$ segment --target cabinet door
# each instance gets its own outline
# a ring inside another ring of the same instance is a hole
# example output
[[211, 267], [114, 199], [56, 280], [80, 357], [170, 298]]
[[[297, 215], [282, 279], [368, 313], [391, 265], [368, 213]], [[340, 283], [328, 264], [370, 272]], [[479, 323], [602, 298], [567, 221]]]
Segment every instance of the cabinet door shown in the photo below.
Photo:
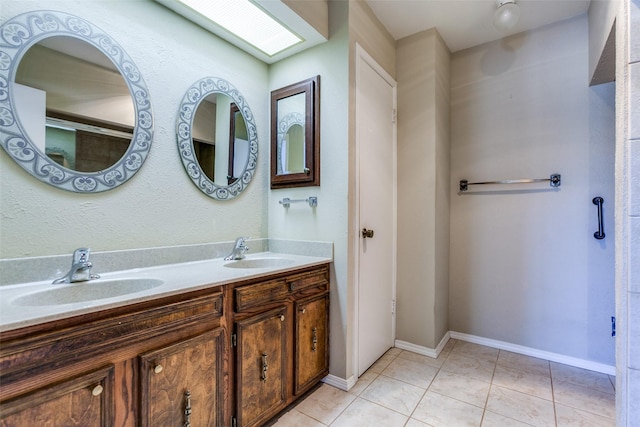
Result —
[[304, 391], [328, 373], [328, 351], [329, 325], [328, 321], [329, 305], [329, 293], [324, 294], [296, 302], [296, 323], [295, 366], [295, 387], [294, 391], [296, 395]]
[[262, 314], [256, 315], [236, 323], [237, 342], [236, 361], [237, 390], [236, 403], [236, 414], [239, 427], [246, 427], [260, 424], [285, 407], [286, 402], [285, 397], [286, 355], [286, 335], [288, 320], [286, 316], [286, 308], [282, 307]]
[[140, 422], [142, 426], [157, 427], [171, 427], [180, 426], [201, 427], [222, 426], [223, 422], [223, 338], [223, 332], [220, 328], [215, 330], [139, 356], [139, 363], [141, 383], [140, 404]]
[[0, 404], [0, 426], [6, 427], [39, 426], [59, 426], [72, 427], [76, 426], [91, 427], [109, 427], [113, 426], [114, 403], [113, 396], [114, 372], [113, 365], [55, 385], [50, 386]]

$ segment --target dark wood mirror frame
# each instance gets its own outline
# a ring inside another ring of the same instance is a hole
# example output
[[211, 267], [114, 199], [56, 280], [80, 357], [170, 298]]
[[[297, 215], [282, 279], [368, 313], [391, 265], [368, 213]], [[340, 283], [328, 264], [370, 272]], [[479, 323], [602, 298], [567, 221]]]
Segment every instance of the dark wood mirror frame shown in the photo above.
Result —
[[[320, 185], [320, 75], [279, 89], [271, 91], [271, 189]], [[298, 173], [278, 174], [277, 164], [278, 160], [278, 101], [299, 94], [305, 94], [305, 126], [304, 130], [305, 140], [305, 163], [304, 172]]]

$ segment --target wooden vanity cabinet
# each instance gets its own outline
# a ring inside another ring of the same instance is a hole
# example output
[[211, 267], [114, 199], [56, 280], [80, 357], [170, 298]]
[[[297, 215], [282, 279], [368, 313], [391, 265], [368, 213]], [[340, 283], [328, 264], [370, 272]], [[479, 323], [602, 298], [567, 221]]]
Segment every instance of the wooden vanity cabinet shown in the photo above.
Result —
[[329, 263], [162, 298], [94, 312], [0, 333], [0, 427], [46, 426], [165, 427], [185, 426], [198, 427], [229, 426], [250, 427], [263, 425], [312, 387], [328, 372]]
[[140, 425], [152, 427], [189, 425], [196, 426], [223, 426], [223, 416], [223, 334], [222, 329], [218, 328], [198, 336], [138, 356], [141, 381], [140, 400]]
[[[225, 385], [224, 369], [225, 347], [223, 313], [223, 294], [219, 288], [194, 292], [96, 312], [6, 332], [0, 334], [0, 426], [136, 426], [141, 425], [157, 427], [190, 425], [194, 426], [223, 426]], [[190, 400], [186, 398], [187, 391], [191, 393]]]
[[236, 323], [236, 350], [235, 361], [237, 396], [236, 407], [237, 426], [252, 426], [259, 425], [276, 414], [286, 406], [287, 354], [286, 350], [288, 323], [286, 306], [246, 318]]
[[329, 311], [329, 296], [326, 292], [319, 295], [304, 299], [295, 303], [296, 322], [295, 335], [295, 377], [294, 394], [298, 395], [304, 392], [314, 385], [328, 373], [329, 352]]
[[114, 378], [114, 367], [112, 365], [105, 368], [65, 381], [41, 388], [32, 393], [4, 402], [0, 404], [0, 426], [5, 427], [38, 426], [61, 426], [110, 427], [114, 425], [114, 396], [113, 392]]
[[329, 265], [323, 265], [259, 281], [248, 281], [227, 287], [227, 301], [233, 301], [234, 330], [232, 334], [232, 346], [235, 375], [235, 401], [231, 426], [250, 427], [261, 425], [281, 411], [328, 374], [329, 304]]

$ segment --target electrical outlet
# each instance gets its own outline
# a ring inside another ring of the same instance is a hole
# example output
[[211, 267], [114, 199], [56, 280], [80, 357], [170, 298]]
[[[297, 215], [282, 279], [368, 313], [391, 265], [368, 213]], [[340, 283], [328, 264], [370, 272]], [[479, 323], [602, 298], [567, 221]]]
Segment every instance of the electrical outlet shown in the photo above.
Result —
[[615, 316], [612, 316], [611, 319], [611, 336], [614, 337], [616, 336], [616, 320]]

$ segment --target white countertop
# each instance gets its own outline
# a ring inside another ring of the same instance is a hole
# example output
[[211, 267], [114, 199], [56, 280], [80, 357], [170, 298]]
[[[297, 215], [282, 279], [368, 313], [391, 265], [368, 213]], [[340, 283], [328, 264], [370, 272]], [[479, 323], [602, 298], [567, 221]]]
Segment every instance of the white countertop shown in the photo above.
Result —
[[[119, 271], [102, 274], [100, 278], [89, 282], [53, 285], [50, 281], [33, 282], [21, 284], [0, 286], [0, 332], [6, 331], [101, 310], [117, 307], [191, 291], [197, 290], [276, 273], [291, 271], [306, 267], [332, 262], [331, 258], [316, 257], [267, 252], [248, 255], [245, 259], [264, 258], [285, 258], [293, 261], [284, 267], [247, 268], [229, 268], [224, 265], [235, 261], [225, 261], [221, 258], [144, 268]], [[75, 303], [31, 306], [16, 304], [16, 299], [31, 294], [66, 287], [98, 286], [102, 281], [125, 279], [129, 278], [142, 279], [160, 279], [165, 283], [151, 289], [119, 296]], [[101, 274], [94, 267], [93, 273]]]

